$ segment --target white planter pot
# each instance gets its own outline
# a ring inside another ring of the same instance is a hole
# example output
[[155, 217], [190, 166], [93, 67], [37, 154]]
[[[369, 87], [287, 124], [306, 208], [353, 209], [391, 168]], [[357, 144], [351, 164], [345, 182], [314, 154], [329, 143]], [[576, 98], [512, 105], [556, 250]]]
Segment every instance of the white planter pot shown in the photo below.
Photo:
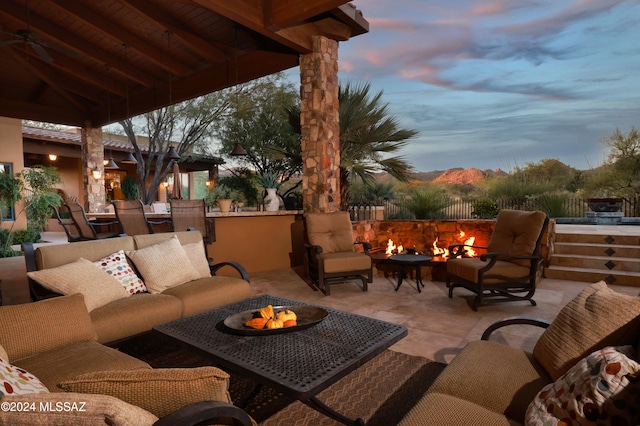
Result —
[[267, 195], [264, 199], [265, 209], [267, 211], [275, 211], [279, 210], [280, 204], [279, 198], [276, 192], [278, 190], [275, 188], [266, 188]]
[[218, 206], [220, 207], [220, 211], [223, 212], [229, 212], [231, 207], [232, 201], [232, 199], [219, 199], [218, 202]]

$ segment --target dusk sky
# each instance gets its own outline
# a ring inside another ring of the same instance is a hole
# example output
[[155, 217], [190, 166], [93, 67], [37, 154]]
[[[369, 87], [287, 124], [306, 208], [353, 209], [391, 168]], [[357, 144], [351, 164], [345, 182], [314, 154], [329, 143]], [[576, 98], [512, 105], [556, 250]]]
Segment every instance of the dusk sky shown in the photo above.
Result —
[[442, 170], [455, 167], [508, 170], [547, 158], [555, 158], [575, 168], [584, 169], [601, 164], [609, 150], [599, 141], [617, 128], [626, 133], [633, 126], [640, 127], [640, 0], [355, 0], [354, 4], [370, 23], [370, 32], [340, 44], [339, 54], [340, 82], [370, 82], [374, 93], [383, 90], [383, 98], [403, 127], [418, 130], [419, 134], [402, 153], [419, 171]]

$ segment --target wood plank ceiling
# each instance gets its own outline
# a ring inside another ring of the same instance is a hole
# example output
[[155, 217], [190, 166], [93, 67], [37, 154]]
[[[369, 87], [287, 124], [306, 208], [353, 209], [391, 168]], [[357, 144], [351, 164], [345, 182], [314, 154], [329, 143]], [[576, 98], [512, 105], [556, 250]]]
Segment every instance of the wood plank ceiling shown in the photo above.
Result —
[[343, 0], [0, 0], [0, 116], [28, 119], [82, 127], [87, 123], [95, 127], [228, 87], [298, 65], [299, 55], [310, 52], [312, 35], [323, 35], [341, 42], [368, 31], [368, 24], [359, 11]]

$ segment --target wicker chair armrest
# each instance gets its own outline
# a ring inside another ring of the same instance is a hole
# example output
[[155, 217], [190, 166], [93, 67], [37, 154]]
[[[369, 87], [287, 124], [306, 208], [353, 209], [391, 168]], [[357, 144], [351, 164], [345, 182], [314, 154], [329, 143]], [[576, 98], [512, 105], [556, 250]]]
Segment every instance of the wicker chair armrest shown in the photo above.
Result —
[[185, 406], [165, 416], [154, 423], [154, 426], [172, 426], [176, 425], [189, 426], [203, 424], [206, 420], [206, 424], [217, 424], [222, 422], [222, 419], [228, 418], [233, 419], [235, 425], [246, 426], [252, 426], [252, 422], [248, 414], [240, 408], [228, 403], [217, 401], [202, 401]]
[[209, 267], [212, 275], [216, 275], [216, 272], [220, 269], [225, 266], [229, 266], [237, 270], [241, 276], [241, 278], [248, 282], [250, 282], [249, 274], [246, 270], [240, 263], [233, 261], [226, 261], [228, 262], [213, 263], [209, 262]]
[[504, 327], [512, 325], [531, 325], [547, 329], [551, 323], [550, 321], [539, 318], [524, 316], [516, 316], [512, 317], [509, 317], [491, 324], [483, 333], [480, 340], [488, 340], [492, 333], [497, 330]]
[[111, 221], [107, 222], [92, 220], [88, 221], [88, 222], [90, 226], [94, 227], [98, 226], [99, 227], [106, 226], [115, 225], [119, 223], [118, 221]]
[[146, 219], [149, 224], [156, 225], [158, 225], [168, 223], [172, 223], [171, 219], [153, 220]]

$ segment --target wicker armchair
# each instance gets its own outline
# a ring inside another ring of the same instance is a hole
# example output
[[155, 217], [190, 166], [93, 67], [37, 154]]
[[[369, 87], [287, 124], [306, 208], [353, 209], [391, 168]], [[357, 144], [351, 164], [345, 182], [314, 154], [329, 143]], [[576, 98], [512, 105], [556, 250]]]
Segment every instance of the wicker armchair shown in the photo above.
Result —
[[57, 207], [53, 205], [50, 205], [54, 215], [58, 222], [63, 228], [68, 239], [68, 242], [73, 242], [80, 241], [82, 238], [75, 224], [71, 221], [63, 220]]
[[149, 221], [146, 216], [144, 206], [141, 200], [137, 199], [133, 200], [115, 200], [112, 202], [118, 222], [120, 226], [121, 234], [132, 235], [154, 234], [154, 230], [153, 225], [157, 225], [170, 222], [169, 220], [155, 221]]
[[97, 231], [103, 227], [108, 227], [116, 223], [112, 221], [106, 222], [89, 221], [83, 206], [75, 200], [70, 198], [66, 201], [65, 205], [69, 211], [74, 224], [78, 230], [80, 235], [76, 241], [83, 240], [92, 240], [117, 237], [120, 233], [111, 231]]
[[[361, 280], [363, 292], [368, 290], [367, 283], [373, 282], [372, 267], [372, 261], [368, 251], [372, 246], [366, 242], [354, 243], [352, 226], [348, 212], [336, 212], [334, 213], [308, 213], [305, 218], [309, 243], [305, 245], [307, 253], [307, 274], [314, 284], [328, 296], [330, 292], [330, 284], [337, 281], [339, 282], [357, 279]], [[364, 253], [355, 250], [354, 244], [362, 244]]]
[[471, 308], [476, 312], [480, 305], [491, 302], [528, 301], [535, 307], [536, 303], [532, 298], [535, 292], [539, 270], [543, 260], [538, 252], [541, 239], [548, 223], [548, 219], [545, 213], [513, 210], [502, 210], [498, 215], [493, 233], [487, 247], [471, 246], [469, 247], [486, 249], [487, 253], [483, 254], [479, 257], [464, 257], [465, 244], [457, 244], [449, 247], [452, 258], [448, 260], [446, 284], [449, 289], [449, 297], [453, 298], [453, 290], [457, 287], [462, 287], [476, 294]]

